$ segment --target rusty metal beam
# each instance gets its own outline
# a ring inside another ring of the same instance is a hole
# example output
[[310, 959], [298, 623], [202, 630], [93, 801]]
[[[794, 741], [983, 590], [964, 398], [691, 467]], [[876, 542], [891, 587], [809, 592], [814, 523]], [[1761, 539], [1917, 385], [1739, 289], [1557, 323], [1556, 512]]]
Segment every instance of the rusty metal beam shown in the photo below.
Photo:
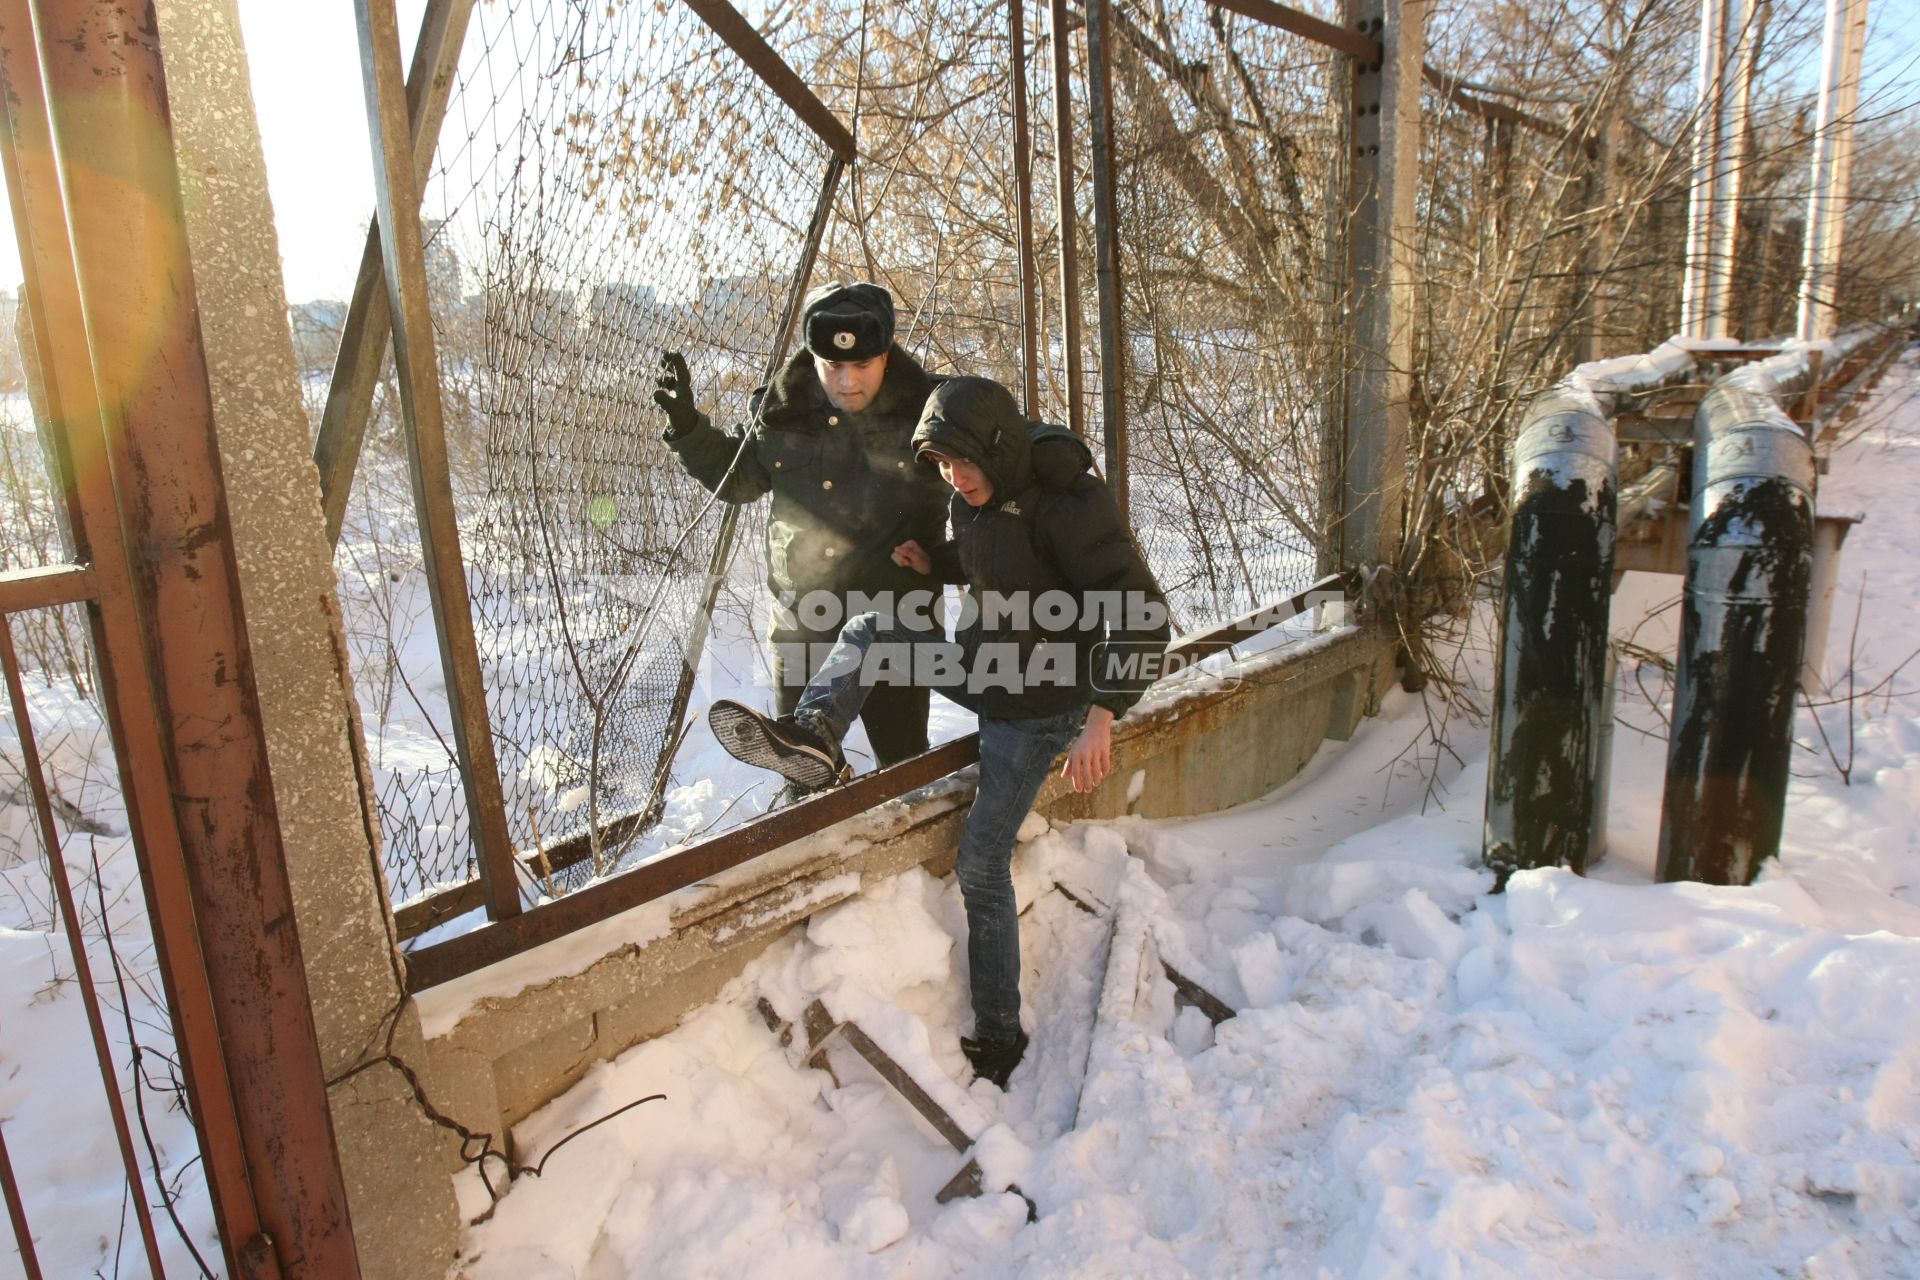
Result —
[[1085, 437], [1084, 372], [1081, 358], [1082, 322], [1076, 240], [1076, 207], [1073, 149], [1071, 26], [1066, 0], [1049, 0], [1056, 165], [1056, 207], [1068, 425], [1078, 435]]
[[1032, 201], [1031, 147], [1029, 125], [1025, 23], [1025, 0], [1009, 0], [1008, 7], [1010, 72], [1016, 206], [1016, 235], [1020, 288], [1020, 321], [1022, 341], [1023, 407], [1028, 418], [1039, 418], [1039, 332], [1042, 321], [1038, 309]]
[[[389, 348], [392, 315], [387, 297], [378, 217], [369, 227], [315, 445], [315, 463], [320, 475], [323, 514], [330, 543], [338, 542], [376, 388]], [[424, 190], [447, 107], [474, 0], [430, 0], [415, 47], [406, 90], [416, 192]]]
[[1382, 57], [1380, 41], [1270, 0], [1209, 0], [1213, 7], [1237, 13], [1263, 23], [1292, 33], [1365, 62], [1379, 62]]
[[[1422, 78], [1451, 102], [1472, 114], [1517, 125], [1549, 137], [1565, 139], [1570, 131], [1564, 126], [1513, 107], [1468, 93], [1463, 80], [1428, 65], [1422, 65]], [[1380, 56], [1377, 52], [1372, 61], [1379, 61]]]
[[399, 33], [393, 0], [355, 0], [376, 189], [377, 211], [405, 433], [429, 595], [435, 623], [471, 833], [491, 919], [518, 916], [522, 908], [495, 753], [452, 492], [435, 341], [429, 312], [414, 155], [399, 61]]
[[248, 1239], [260, 1232], [203, 954], [195, 928], [190, 883], [173, 817], [157, 706], [145, 677], [141, 635], [106, 457], [51, 139], [47, 107], [27, 0], [0, 0], [0, 106], [7, 120], [0, 141], [36, 354], [30, 374], [41, 379], [40, 399], [71, 459], [62, 486], [78, 555], [90, 560], [100, 595], [88, 615], [100, 671], [101, 699], [116, 757], [168, 1008], [172, 1015], [189, 1105], [199, 1138], [217, 1230], [223, 1241]]
[[[978, 761], [978, 735], [966, 735], [917, 756], [779, 810], [733, 830], [539, 906], [510, 922], [496, 924], [408, 953], [409, 988], [417, 992], [471, 972], [711, 876], [863, 812]], [[1168, 650], [1196, 660], [1226, 650], [1319, 603], [1318, 597], [1346, 590], [1352, 579], [1334, 574], [1287, 599], [1252, 611], [1221, 625], [1175, 642]], [[472, 893], [465, 886], [411, 902], [404, 910], [436, 921], [457, 913], [451, 906]]]
[[409, 989], [418, 992], [505, 959], [673, 891], [694, 884], [955, 771], [978, 760], [977, 735], [968, 735], [914, 758], [856, 779], [851, 783], [775, 812], [727, 833], [667, 857], [598, 882], [521, 915], [407, 954]]
[[92, 599], [96, 592], [94, 577], [89, 567], [81, 565], [54, 565], [44, 567], [0, 572], [0, 614], [79, 603]]
[[1248, 611], [1240, 616], [1181, 639], [1168, 647], [1170, 651], [1191, 662], [1225, 651], [1256, 637], [1317, 605], [1334, 600], [1345, 600], [1355, 584], [1354, 574], [1344, 573], [1325, 576], [1288, 599]]
[[844, 124], [828, 109], [741, 13], [725, 0], [683, 0], [686, 5], [709, 26], [772, 91], [845, 163], [852, 163], [857, 155], [854, 137]]
[[1100, 333], [1102, 414], [1107, 484], [1123, 517], [1129, 512], [1127, 419], [1126, 414], [1126, 342], [1113, 132], [1110, 46], [1113, 24], [1109, 0], [1086, 0], [1093, 172], [1093, 208], [1096, 249], [1097, 302]]
[[[163, 826], [173, 829], [191, 892], [190, 916], [155, 914], [168, 952], [187, 952], [197, 931], [216, 1017], [183, 1027], [192, 1075], [218, 1078], [203, 1054], [209, 1029], [225, 1066], [255, 1221], [223, 1170], [214, 1185], [229, 1262], [239, 1271], [264, 1250], [268, 1273], [327, 1278], [359, 1275], [287, 878], [224, 498], [155, 17], [150, 2], [109, 7], [86, 0], [41, 0], [34, 23], [79, 299], [52, 341], [66, 342], [80, 320], [93, 364], [86, 388], [61, 355], [58, 392], [82, 486], [90, 462], [111, 478], [136, 634], [110, 637], [120, 728], [148, 771], [132, 773], [151, 878], [179, 874]], [[87, 521], [97, 566], [115, 558], [114, 523], [97, 522], [114, 500], [92, 490]], [[230, 1130], [202, 1137], [210, 1167], [227, 1161]], [[160, 742], [157, 762], [134, 719], [145, 711]], [[157, 788], [172, 801], [165, 818], [143, 805]], [[34, 247], [43, 262], [56, 243], [49, 229]], [[118, 565], [102, 575], [103, 594], [123, 581]], [[142, 673], [151, 680], [151, 708], [136, 687]]]

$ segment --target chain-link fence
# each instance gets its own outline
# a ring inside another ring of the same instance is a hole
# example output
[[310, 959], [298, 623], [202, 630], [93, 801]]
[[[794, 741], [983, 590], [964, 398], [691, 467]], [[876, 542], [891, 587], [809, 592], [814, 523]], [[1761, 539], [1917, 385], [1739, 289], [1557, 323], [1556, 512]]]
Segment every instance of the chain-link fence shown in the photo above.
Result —
[[[1201, 626], [1292, 593], [1311, 580], [1321, 539], [1320, 454], [1330, 357], [1332, 196], [1340, 126], [1330, 103], [1342, 60], [1302, 38], [1193, 0], [1113, 7], [1114, 152], [1126, 354], [1129, 486], [1134, 527], [1184, 626]], [[863, 160], [844, 185], [822, 256], [830, 272], [886, 282], [904, 301], [903, 338], [938, 368], [990, 375], [1018, 388], [1024, 380], [1010, 33], [1007, 5], [920, 0], [899, 6], [830, 5], [839, 14], [777, 29], [773, 41], [835, 108], [859, 123]], [[1061, 270], [1053, 32], [1047, 5], [1023, 5], [1040, 416], [1067, 421], [1067, 366], [1079, 361], [1089, 435], [1102, 455], [1088, 47], [1082, 9], [1068, 8], [1075, 240], [1080, 346], [1068, 350]]]
[[1290, 595], [1312, 581], [1323, 541], [1321, 456], [1339, 345], [1331, 331], [1340, 249], [1339, 135], [1335, 81], [1350, 61], [1287, 31], [1193, 0], [1147, 5], [1112, 4], [1111, 71], [1130, 514], [1137, 534], [1184, 627], [1209, 625]]
[[[510, 835], [520, 851], [548, 848], [657, 803], [656, 776], [676, 730], [671, 718], [685, 638], [693, 633], [719, 513], [662, 447], [653, 380], [662, 347], [686, 352], [703, 407], [721, 424], [745, 418], [748, 392], [764, 378], [829, 152], [684, 4], [585, 6], [541, 0], [508, 0], [476, 7], [423, 203], [428, 267], [460, 527]], [[361, 695], [368, 708], [390, 886], [397, 901], [474, 876], [474, 860], [444, 686], [422, 687], [415, 675], [435, 643], [402, 448], [390, 415], [361, 460], [338, 554]]]
[[[651, 378], [661, 347], [687, 351], [703, 406], [720, 423], [740, 420], [771, 359], [829, 150], [685, 4], [588, 7], [543, 0], [506, 0], [475, 8], [422, 206], [460, 532], [511, 841], [522, 854], [553, 849], [613, 824], [630, 833], [657, 812], [677, 738], [683, 641], [695, 633], [720, 514], [659, 445]], [[1321, 537], [1320, 460], [1334, 282], [1327, 268], [1339, 122], [1331, 117], [1336, 59], [1301, 38], [1186, 0], [1174, 6], [1116, 6], [1111, 73], [1123, 310], [1132, 520], [1183, 628], [1200, 627], [1294, 592], [1312, 578]], [[863, 160], [840, 182], [813, 278], [877, 278], [900, 300], [899, 341], [935, 371], [982, 373], [1022, 386], [1021, 257], [1031, 252], [1039, 416], [1069, 421], [1067, 369], [1077, 361], [1087, 433], [1103, 455], [1085, 14], [1070, 5], [1063, 34], [1042, 4], [1023, 6], [1032, 246], [1020, 239], [1008, 8], [981, 0], [873, 6], [842, 1], [756, 15], [770, 45], [857, 135]], [[394, 393], [382, 388], [337, 557], [395, 901], [471, 880], [476, 868], [446, 689], [440, 670]], [[756, 540], [742, 537], [720, 599], [727, 623], [750, 638], [762, 627]], [[1064, 293], [1058, 175], [1060, 146], [1072, 149], [1075, 296]], [[1068, 41], [1070, 138], [1056, 128], [1055, 48]], [[616, 848], [546, 881], [555, 891], [618, 864]]]
[[[1095, 151], [1111, 159], [1129, 518], [1185, 630], [1294, 594], [1328, 561], [1328, 442], [1357, 353], [1346, 341], [1349, 55], [1205, 0], [1117, 0], [1104, 10], [1112, 128], [1095, 128], [1087, 7], [1020, 4], [1032, 242], [1022, 243], [1010, 9], [988, 0], [832, 1], [746, 9], [776, 55], [857, 137], [859, 158], [838, 184], [811, 279], [878, 279], [897, 296], [900, 343], [931, 369], [1026, 382], [1021, 260], [1030, 254], [1036, 414], [1068, 422], [1072, 370], [1089, 441], [1104, 459]], [[688, 3], [588, 6], [545, 0], [477, 5], [425, 197], [427, 256], [464, 551], [511, 840], [521, 854], [579, 847], [587, 831], [638, 831], [659, 807], [685, 716], [683, 644], [698, 631], [721, 514], [660, 446], [651, 377], [660, 347], [687, 351], [702, 407], [723, 425], [745, 418], [748, 393], [771, 369], [830, 149]], [[1581, 103], [1559, 102], [1544, 63], [1507, 86], [1429, 74], [1422, 109], [1416, 288], [1404, 578], [1418, 577], [1432, 548], [1455, 542], [1461, 512], [1498, 501], [1507, 426], [1518, 403], [1576, 359], [1647, 347], [1671, 327], [1684, 192], [1683, 122], [1662, 105], [1683, 82], [1664, 50], [1684, 23], [1665, 10], [1580, 65]], [[383, 389], [338, 553], [396, 900], [472, 879], [474, 864], [445, 688], [439, 666], [393, 394]], [[720, 621], [735, 637], [728, 661], [759, 662], [765, 610], [756, 537], [740, 537], [719, 585]], [[1430, 23], [1430, 62], [1474, 71], [1475, 50], [1517, 40], [1484, 15]], [[593, 860], [545, 881], [551, 891], [618, 867], [620, 850], [595, 848]], [[1464, 544], [1450, 550], [1449, 580], [1469, 580], [1485, 557]], [[1065, 43], [1068, 129], [1058, 127], [1055, 55]], [[1659, 72], [1641, 81], [1621, 70], [1629, 53]], [[1318, 0], [1304, 9], [1338, 24], [1339, 6]], [[1061, 218], [1061, 152], [1071, 206]]]

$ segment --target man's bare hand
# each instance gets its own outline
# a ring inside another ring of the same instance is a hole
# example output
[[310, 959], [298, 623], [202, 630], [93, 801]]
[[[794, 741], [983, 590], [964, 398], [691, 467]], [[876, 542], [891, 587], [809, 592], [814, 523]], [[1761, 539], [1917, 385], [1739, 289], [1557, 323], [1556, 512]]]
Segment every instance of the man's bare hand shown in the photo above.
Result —
[[1100, 785], [1112, 768], [1111, 727], [1114, 717], [1110, 709], [1094, 705], [1089, 709], [1083, 729], [1068, 753], [1060, 775], [1069, 780], [1075, 792], [1091, 792]]
[[932, 563], [928, 554], [916, 540], [909, 540], [894, 547], [891, 558], [895, 564], [910, 568], [923, 575], [930, 574], [932, 570]]

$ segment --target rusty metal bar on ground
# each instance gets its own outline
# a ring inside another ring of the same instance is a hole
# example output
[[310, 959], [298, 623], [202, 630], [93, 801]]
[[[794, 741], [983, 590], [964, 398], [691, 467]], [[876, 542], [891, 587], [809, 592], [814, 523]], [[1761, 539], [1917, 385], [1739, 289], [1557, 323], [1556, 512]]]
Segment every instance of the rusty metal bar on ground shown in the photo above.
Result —
[[0, 146], [24, 278], [23, 295], [36, 352], [30, 368], [41, 384], [41, 400], [68, 454], [68, 474], [60, 478], [78, 556], [89, 561], [100, 595], [88, 613], [100, 678], [101, 703], [112, 740], [168, 1008], [171, 1012], [188, 1105], [197, 1133], [217, 1231], [224, 1242], [258, 1236], [261, 1218], [252, 1191], [205, 958], [195, 924], [191, 886], [172, 806], [158, 704], [148, 678], [128, 559], [121, 535], [53, 149], [48, 111], [28, 0], [0, 0], [0, 108], [7, 115]]
[[1038, 352], [1041, 321], [1036, 296], [1037, 289], [1032, 202], [1032, 186], [1025, 25], [1025, 0], [1008, 0], [1009, 60], [1016, 196], [1016, 224], [1020, 289], [1020, 318], [1022, 342], [1023, 410], [1030, 419], [1040, 417]]
[[91, 569], [82, 565], [53, 565], [41, 567], [0, 572], [0, 614], [79, 603], [92, 599], [97, 592]]
[[857, 154], [854, 137], [847, 127], [829, 110], [743, 15], [725, 0], [683, 0], [686, 4], [842, 161], [852, 164]]
[[[138, 642], [115, 655], [145, 663], [120, 672], [130, 683], [144, 673], [151, 679], [162, 772], [134, 778], [141, 788], [165, 787], [191, 890], [192, 924], [202, 947], [258, 1226], [222, 1240], [238, 1272], [264, 1248], [268, 1271], [295, 1277], [355, 1277], [359, 1269], [330, 1117], [263, 735], [221, 471], [161, 55], [151, 2], [107, 8], [89, 0], [42, 0], [33, 16], [87, 349], [92, 353], [92, 405], [60, 373], [64, 418], [76, 436], [98, 430], [105, 444], [93, 457], [110, 475], [127, 559]], [[108, 531], [93, 527], [96, 544], [112, 541]]]
[[71, 959], [120, 1157], [139, 1231], [154, 1276], [165, 1274], [145, 1189], [95, 985], [83, 933], [31, 721], [9, 618], [0, 617], [0, 662], [22, 753], [22, 767], [32, 795], [33, 809]]
[[1085, 437], [1084, 372], [1081, 356], [1082, 324], [1076, 238], [1076, 202], [1073, 160], [1072, 75], [1070, 24], [1066, 0], [1049, 0], [1053, 86], [1053, 119], [1056, 160], [1056, 208], [1063, 332], [1063, 354], [1068, 424], [1076, 434]]
[[1129, 512], [1126, 404], [1126, 342], [1116, 188], [1111, 79], [1111, 43], [1114, 26], [1108, 0], [1086, 0], [1089, 69], [1094, 228], [1096, 245], [1096, 274], [1101, 356], [1102, 425], [1105, 444], [1106, 482], [1123, 517]]
[[[818, 998], [810, 1003], [804, 1014], [809, 1048], [816, 1051], [808, 1060], [809, 1065], [828, 1070], [838, 1088], [840, 1081], [826, 1064], [825, 1041], [836, 1033], [958, 1153], [965, 1155], [976, 1141], [920, 1084], [898, 1061], [876, 1042], [854, 1021], [837, 1022]], [[984, 1194], [984, 1172], [976, 1158], [972, 1157], [936, 1194], [936, 1202], [944, 1204], [960, 1197], [973, 1198]], [[1037, 1221], [1037, 1205], [1015, 1184], [1006, 1188], [1027, 1203], [1027, 1222]]]
[[451, 485], [435, 340], [429, 311], [414, 157], [399, 59], [399, 35], [393, 0], [355, 0], [372, 151], [379, 227], [406, 441], [425, 569], [466, 804], [467, 819], [491, 919], [519, 915], [522, 905], [498, 770]]
[[1552, 138], [1566, 138], [1571, 133], [1567, 127], [1516, 108], [1468, 93], [1464, 80], [1428, 65], [1422, 65], [1423, 79], [1450, 102], [1468, 112], [1489, 119], [1517, 125]]
[[[370, 224], [315, 444], [315, 461], [320, 477], [323, 513], [330, 543], [338, 543], [378, 380], [388, 355], [392, 316], [388, 303], [378, 217]], [[430, 0], [415, 47], [406, 92], [416, 192], [425, 189], [475, 0]]]

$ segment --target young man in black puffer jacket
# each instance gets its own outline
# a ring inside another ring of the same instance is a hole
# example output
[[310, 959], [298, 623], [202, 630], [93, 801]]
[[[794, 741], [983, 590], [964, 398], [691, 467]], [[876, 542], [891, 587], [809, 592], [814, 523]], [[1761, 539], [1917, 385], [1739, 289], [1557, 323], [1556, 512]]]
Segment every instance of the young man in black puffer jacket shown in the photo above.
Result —
[[873, 686], [906, 677], [978, 713], [981, 757], [978, 789], [961, 838], [956, 868], [968, 916], [968, 961], [976, 1032], [961, 1043], [977, 1074], [1003, 1087], [1028, 1044], [1020, 1023], [1018, 919], [1009, 866], [1015, 838], [1053, 761], [1066, 750], [1062, 773], [1077, 791], [1092, 791], [1111, 771], [1111, 723], [1138, 700], [1169, 637], [1166, 603], [1106, 485], [1090, 471], [1090, 451], [1066, 429], [1027, 423], [1007, 389], [989, 379], [961, 377], [935, 388], [913, 435], [914, 449], [950, 485], [952, 540], [932, 547], [905, 540], [893, 552], [896, 562], [941, 583], [965, 584], [958, 639], [947, 642], [925, 603], [893, 619], [869, 613], [850, 620], [792, 716], [773, 721], [736, 704], [717, 702], [710, 716], [717, 737], [734, 755], [816, 789], [844, 776], [838, 744]]

